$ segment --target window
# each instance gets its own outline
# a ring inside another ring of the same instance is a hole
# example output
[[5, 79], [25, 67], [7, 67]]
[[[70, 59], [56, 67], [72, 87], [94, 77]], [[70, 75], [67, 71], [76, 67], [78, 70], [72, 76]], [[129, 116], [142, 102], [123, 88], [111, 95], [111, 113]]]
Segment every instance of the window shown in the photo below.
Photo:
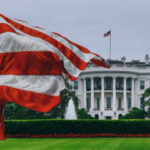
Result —
[[144, 80], [141, 80], [140, 83], [140, 88], [141, 90], [145, 89], [145, 84]]
[[94, 78], [94, 90], [101, 90], [101, 79], [97, 77], [98, 78]]
[[74, 81], [74, 90], [78, 90], [78, 81]]
[[107, 97], [107, 99], [106, 108], [110, 109], [111, 107], [111, 97]]
[[143, 109], [144, 109], [144, 98], [140, 98], [140, 108]]
[[122, 100], [120, 96], [118, 99], [118, 109], [121, 109], [122, 107]]
[[131, 91], [131, 78], [128, 78], [127, 81], [127, 91]]
[[99, 119], [99, 115], [97, 114], [95, 114], [95, 119]]
[[112, 78], [108, 77], [110, 78], [107, 77], [105, 80], [105, 90], [112, 90]]
[[120, 114], [119, 114], [118, 119], [122, 119], [120, 118], [124, 115]]
[[123, 90], [123, 78], [117, 78], [116, 81], [116, 90]]
[[98, 96], [97, 98], [97, 109], [101, 108], [100, 107], [99, 104], [100, 106], [100, 100]]
[[131, 97], [128, 97], [128, 109], [132, 108], [131, 107]]
[[111, 116], [107, 116], [104, 118], [108, 119], [112, 119], [112, 117]]
[[90, 97], [87, 97], [87, 110], [89, 110], [91, 106], [91, 101]]
[[86, 79], [86, 89], [87, 91], [91, 91], [91, 79], [87, 78], [89, 79]]

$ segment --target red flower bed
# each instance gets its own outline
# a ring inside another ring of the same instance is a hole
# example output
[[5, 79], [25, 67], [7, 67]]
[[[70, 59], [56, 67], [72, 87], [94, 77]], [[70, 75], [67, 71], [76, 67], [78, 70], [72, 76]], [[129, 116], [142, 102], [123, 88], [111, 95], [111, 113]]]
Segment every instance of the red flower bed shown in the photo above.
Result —
[[69, 133], [71, 134], [53, 134], [41, 135], [43, 134], [39, 135], [36, 135], [22, 134], [10, 135], [12, 134], [7, 134], [6, 137], [13, 138], [83, 138], [98, 137], [150, 137], [150, 134], [120, 134], [108, 133], [92, 134], [73, 134]]

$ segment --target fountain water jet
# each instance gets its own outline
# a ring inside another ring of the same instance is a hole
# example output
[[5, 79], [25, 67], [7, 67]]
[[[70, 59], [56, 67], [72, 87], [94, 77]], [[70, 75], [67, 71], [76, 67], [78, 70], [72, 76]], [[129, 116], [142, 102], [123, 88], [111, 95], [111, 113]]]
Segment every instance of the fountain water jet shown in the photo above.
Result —
[[77, 116], [74, 103], [73, 102], [72, 97], [69, 101], [66, 111], [65, 115], [65, 119], [69, 119], [67, 120], [72, 119], [77, 119]]

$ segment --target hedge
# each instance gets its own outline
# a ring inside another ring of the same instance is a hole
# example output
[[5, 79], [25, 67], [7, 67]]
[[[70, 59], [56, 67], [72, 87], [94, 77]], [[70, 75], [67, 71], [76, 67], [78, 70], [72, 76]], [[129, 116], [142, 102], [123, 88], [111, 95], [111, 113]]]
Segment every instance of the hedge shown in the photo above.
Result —
[[26, 135], [26, 134], [30, 136], [35, 135], [52, 135], [61, 134], [65, 135], [70, 134], [84, 134], [82, 135], [91, 134], [150, 134], [150, 120], [123, 120], [74, 120], [56, 120], [48, 119], [45, 119], [41, 120], [9, 120], [5, 121], [5, 125], [6, 131], [5, 130], [6, 135]]

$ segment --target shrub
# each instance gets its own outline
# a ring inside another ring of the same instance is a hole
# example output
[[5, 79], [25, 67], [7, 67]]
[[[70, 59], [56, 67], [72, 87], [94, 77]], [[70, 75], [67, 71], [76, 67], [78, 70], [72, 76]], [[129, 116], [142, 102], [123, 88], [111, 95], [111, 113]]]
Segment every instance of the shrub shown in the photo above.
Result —
[[121, 117], [121, 119], [144, 119], [146, 114], [146, 112], [145, 111], [135, 107], [132, 109], [133, 110]]
[[37, 135], [45, 135], [52, 134], [50, 135], [61, 134], [65, 135], [68, 134], [101, 134], [105, 133], [120, 134], [150, 134], [150, 120], [101, 120], [94, 120], [96, 119], [88, 120], [54, 120], [47, 119], [43, 120], [9, 120], [5, 121], [6, 129], [6, 134], [15, 135], [20, 134]]
[[93, 117], [85, 112], [84, 109], [80, 109], [80, 111], [78, 108], [77, 113], [78, 119], [95, 119]]

